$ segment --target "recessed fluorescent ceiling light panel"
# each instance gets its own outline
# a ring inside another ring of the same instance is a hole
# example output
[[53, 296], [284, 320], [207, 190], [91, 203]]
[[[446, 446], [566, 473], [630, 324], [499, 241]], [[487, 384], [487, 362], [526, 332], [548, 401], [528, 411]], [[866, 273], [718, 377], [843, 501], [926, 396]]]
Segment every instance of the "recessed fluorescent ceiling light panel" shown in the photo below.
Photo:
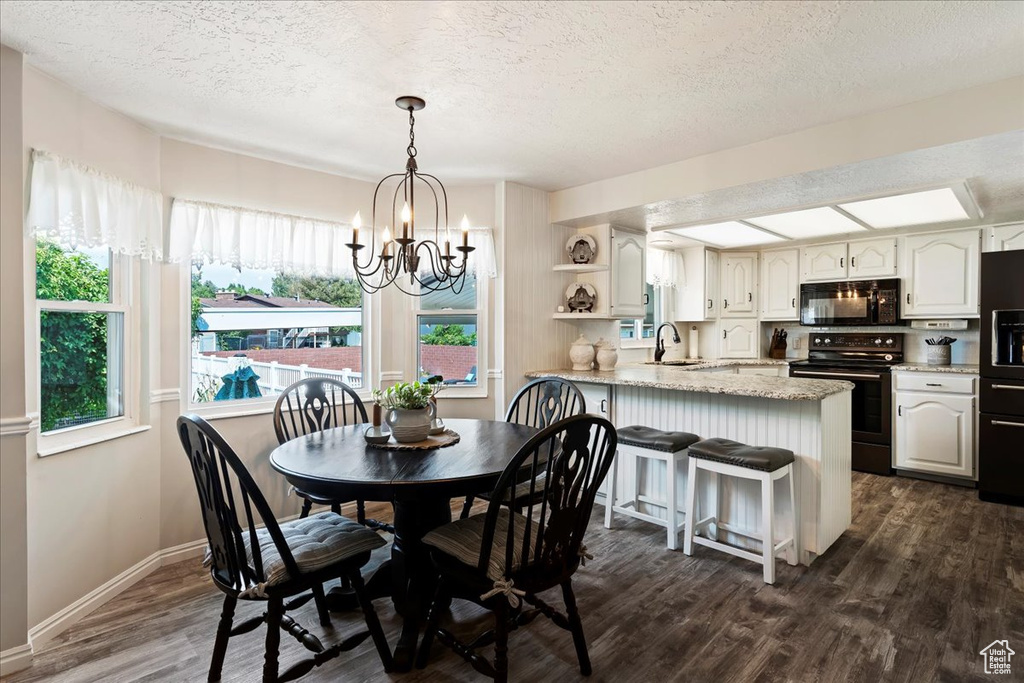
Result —
[[837, 205], [844, 210], [874, 228], [889, 228], [905, 226], [965, 220], [970, 218], [954, 192], [948, 188], [905, 194]]
[[820, 207], [810, 209], [746, 219], [750, 223], [793, 239], [809, 238], [865, 230], [865, 228], [849, 218], [829, 207]]
[[736, 221], [727, 221], [719, 223], [693, 226], [682, 228], [674, 228], [667, 231], [681, 236], [720, 247], [736, 247], [757, 245], [781, 241], [783, 238], [770, 234]]

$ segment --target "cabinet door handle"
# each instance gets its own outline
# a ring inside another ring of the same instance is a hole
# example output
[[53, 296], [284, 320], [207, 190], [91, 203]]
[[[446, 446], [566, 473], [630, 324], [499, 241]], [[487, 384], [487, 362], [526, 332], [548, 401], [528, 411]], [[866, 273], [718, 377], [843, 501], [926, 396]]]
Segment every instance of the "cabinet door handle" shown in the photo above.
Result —
[[850, 266], [851, 268], [855, 268], [856, 266], [855, 262], [856, 258], [857, 257], [851, 257], [850, 262]]
[[935, 387], [939, 387], [944, 386], [940, 383], [926, 383], [926, 386]]
[[600, 412], [606, 414], [607, 412], [607, 399], [602, 399], [600, 405]]
[[989, 424], [996, 426], [1003, 426], [1024, 427], [1024, 423], [1012, 422], [1000, 420], [991, 420]]
[[902, 416], [902, 406], [898, 406], [898, 416]]
[[723, 339], [727, 339], [727, 331], [725, 330], [723, 330]]
[[750, 292], [748, 292], [748, 302], [752, 302], [752, 293]]
[[724, 308], [728, 308], [728, 300], [726, 299], [724, 299]]
[[906, 296], [906, 303], [909, 304], [911, 303], [911, 295], [909, 291]]
[[650, 303], [649, 300], [649, 296], [646, 292], [643, 295], [643, 305], [646, 306]]
[[796, 308], [795, 299], [794, 297], [792, 300], [791, 307], [795, 309]]
[[841, 256], [840, 261], [840, 267], [842, 268], [844, 265], [845, 258]]
[[713, 308], [713, 300], [709, 298], [708, 301], [708, 308], [709, 310]]
[[999, 384], [992, 384], [991, 387], [993, 389], [1002, 389], [1013, 390], [1024, 391], [1024, 386], [1009, 385]]

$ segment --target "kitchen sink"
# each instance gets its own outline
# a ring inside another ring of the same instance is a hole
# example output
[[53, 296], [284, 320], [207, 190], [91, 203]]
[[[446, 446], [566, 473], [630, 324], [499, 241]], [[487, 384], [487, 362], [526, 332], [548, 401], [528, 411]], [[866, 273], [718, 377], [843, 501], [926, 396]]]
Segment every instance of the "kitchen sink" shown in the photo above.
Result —
[[657, 361], [648, 361], [643, 364], [652, 365], [679, 366], [686, 366], [699, 365], [707, 363], [707, 360], [695, 359], [679, 359], [681, 360]]

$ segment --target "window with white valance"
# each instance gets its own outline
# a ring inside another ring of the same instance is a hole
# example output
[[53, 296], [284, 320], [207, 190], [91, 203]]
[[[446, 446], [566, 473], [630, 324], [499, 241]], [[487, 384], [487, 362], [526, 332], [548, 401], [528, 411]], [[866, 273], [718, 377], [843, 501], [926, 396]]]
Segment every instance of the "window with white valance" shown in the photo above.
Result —
[[680, 285], [685, 286], [685, 269], [681, 256], [678, 252], [659, 249], [647, 249], [647, 255], [646, 282], [656, 288], [675, 288]]
[[[352, 227], [348, 224], [293, 215], [175, 198], [172, 207], [170, 225], [170, 262], [199, 261], [221, 263], [239, 268], [266, 269], [298, 275], [330, 277], [346, 279], [354, 278], [351, 249], [344, 245], [351, 243]], [[477, 249], [470, 258], [470, 268], [479, 276], [496, 277], [493, 240], [490, 228], [470, 228], [469, 244]], [[365, 240], [370, 231], [363, 229], [361, 237]], [[371, 245], [379, 251], [380, 244]]]
[[162, 194], [45, 151], [33, 149], [29, 208], [26, 220], [26, 229], [31, 236], [43, 236], [69, 249], [104, 247], [110, 249], [113, 253], [140, 257], [147, 260], [163, 260], [162, 221]]

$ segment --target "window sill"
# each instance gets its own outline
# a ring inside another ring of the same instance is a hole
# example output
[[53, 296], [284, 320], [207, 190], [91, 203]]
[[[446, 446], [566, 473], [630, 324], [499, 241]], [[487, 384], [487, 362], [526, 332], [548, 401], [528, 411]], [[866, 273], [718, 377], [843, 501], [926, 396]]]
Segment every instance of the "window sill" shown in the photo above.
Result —
[[45, 457], [83, 448], [105, 442], [145, 432], [151, 429], [150, 424], [119, 429], [92, 436], [86, 436], [72, 441], [64, 440], [59, 444], [44, 446], [46, 440], [55, 438], [42, 435], [38, 438], [40, 446], [37, 450], [38, 457]]
[[[237, 399], [225, 402], [194, 404], [189, 404], [185, 412], [196, 414], [209, 421], [272, 414], [277, 401], [278, 395], [261, 399]], [[368, 391], [356, 390], [357, 395], [368, 409], [372, 404], [372, 397]]]

